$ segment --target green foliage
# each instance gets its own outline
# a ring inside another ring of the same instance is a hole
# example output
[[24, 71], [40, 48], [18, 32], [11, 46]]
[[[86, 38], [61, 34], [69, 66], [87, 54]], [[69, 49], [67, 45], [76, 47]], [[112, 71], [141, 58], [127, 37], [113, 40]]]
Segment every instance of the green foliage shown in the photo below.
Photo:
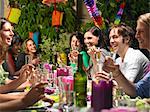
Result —
[[[50, 27], [52, 27], [51, 25], [52, 17], [52, 13], [54, 9], [54, 6], [52, 5], [49, 7], [41, 3], [41, 1], [35, 0], [34, 1], [28, 0], [11, 0], [10, 4], [11, 3], [14, 3], [11, 1], [14, 1], [18, 3], [22, 12], [21, 11], [21, 15], [19, 19], [19, 23], [16, 25], [15, 30], [20, 36], [24, 39], [28, 37], [28, 32], [32, 32], [39, 31], [41, 34], [41, 36], [45, 36], [49, 37], [52, 35], [48, 33], [57, 33], [55, 31], [53, 32], [49, 32]], [[76, 16], [75, 12], [71, 7], [69, 3], [63, 4], [65, 3], [59, 3], [61, 4], [57, 4], [57, 10], [64, 12], [63, 23], [63, 25], [59, 27], [60, 32], [58, 33], [67, 32], [73, 32], [75, 30], [76, 26], [77, 25], [73, 23], [76, 22]], [[56, 36], [52, 37], [55, 38], [55, 37]], [[52, 34], [54, 35], [56, 34]]]
[[107, 20], [108, 24], [109, 24], [113, 23], [115, 20], [116, 15], [120, 7], [120, 4], [124, 1], [126, 2], [126, 6], [125, 6], [123, 14], [121, 18], [121, 22], [123, 22], [134, 28], [136, 27], [136, 21], [139, 15], [142, 14], [143, 14], [150, 11], [149, 9], [149, 5], [150, 1], [148, 0], [119, 0], [119, 2], [115, 2], [118, 0], [97, 0], [97, 5], [98, 9], [102, 12], [102, 18], [103, 16], [106, 22]]
[[[40, 45], [41, 51], [43, 52], [41, 52], [43, 60], [47, 60], [51, 58], [48, 57], [54, 57], [54, 53], [55, 54], [58, 52], [64, 52], [66, 48], [69, 48], [69, 39], [70, 35], [67, 33], [63, 33], [59, 35], [59, 40], [54, 40], [51, 38], [43, 37], [42, 42]], [[51, 61], [53, 60], [48, 60]]]
[[[74, 10], [72, 8], [73, 3], [72, 0], [69, 0], [69, 2], [57, 4], [57, 10], [64, 12], [63, 19], [63, 25], [58, 28], [58, 30], [56, 30], [56, 28], [52, 26], [51, 21], [52, 23], [52, 13], [54, 9], [54, 5], [52, 3], [49, 7], [43, 4], [41, 0], [10, 0], [10, 4], [12, 7], [16, 6], [21, 9], [21, 15], [19, 19], [19, 21], [17, 25], [15, 25], [15, 31], [21, 38], [25, 40], [27, 37], [28, 39], [29, 32], [40, 32], [40, 40], [41, 42], [40, 47], [43, 59], [49, 59], [49, 57], [53, 55], [55, 51], [63, 51], [69, 43], [66, 43], [65, 40], [67, 40], [65, 35], [62, 33], [67, 32], [72, 32], [76, 30], [76, 24], [75, 24], [77, 20], [76, 18], [76, 14]], [[60, 42], [65, 42], [63, 43], [58, 43]]]
[[[21, 16], [20, 16], [18, 24], [15, 27], [15, 31], [24, 39], [26, 39], [28, 37], [28, 33], [31, 32], [41, 31], [40, 32], [40, 33], [44, 33], [45, 35], [45, 31], [43, 31], [43, 29], [47, 29], [50, 25], [50, 20], [47, 18], [50, 18], [50, 15], [47, 13], [52, 13], [48, 10], [50, 9], [44, 5], [43, 5], [38, 1], [22, 0], [20, 0], [19, 3], [21, 7], [20, 6], [21, 12]], [[42, 31], [44, 32], [41, 32]]]
[[80, 27], [80, 30], [84, 33], [88, 30], [86, 29], [90, 29], [93, 25], [94, 27], [94, 23], [93, 22], [90, 22], [86, 23], [82, 23]]
[[[102, 18], [103, 17], [105, 22], [107, 26], [106, 25], [107, 29], [108, 29], [111, 24], [114, 23], [115, 19], [115, 18], [120, 7], [120, 4], [124, 1], [126, 2], [126, 6], [125, 6], [123, 14], [121, 18], [121, 22], [123, 22], [127, 24], [133, 28], [137, 27], [136, 26], [136, 21], [139, 15], [149, 12], [150, 12], [149, 8], [150, 4], [150, 1], [148, 0], [118, 0], [120, 2], [117, 2], [117, 0], [101, 0], [97, 0], [97, 7], [102, 14]], [[87, 28], [85, 27], [91, 25], [91, 27], [93, 22], [91, 20], [91, 23], [87, 23], [87, 25], [83, 24], [81, 26], [81, 31], [85, 32]]]

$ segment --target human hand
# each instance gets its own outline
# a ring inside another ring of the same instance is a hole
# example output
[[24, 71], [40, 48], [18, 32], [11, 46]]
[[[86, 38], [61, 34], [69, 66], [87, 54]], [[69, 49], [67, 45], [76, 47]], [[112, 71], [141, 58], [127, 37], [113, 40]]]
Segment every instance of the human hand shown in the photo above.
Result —
[[96, 46], [91, 46], [93, 47], [89, 47], [87, 52], [92, 59], [99, 58], [94, 56], [96, 55], [96, 56], [100, 55], [100, 51], [101, 53], [100, 49], [96, 48]]
[[34, 67], [34, 66], [30, 64], [28, 64], [24, 65], [19, 71], [19, 75], [20, 74], [18, 79], [22, 81], [23, 82], [25, 82], [30, 75], [32, 71], [32, 70]]
[[103, 65], [103, 70], [108, 73], [112, 73], [113, 77], [117, 77], [118, 75], [119, 73], [120, 75], [119, 65], [115, 64], [115, 63], [111, 57], [107, 56], [105, 57], [105, 61]]
[[34, 65], [36, 65], [40, 64], [41, 61], [39, 57], [36, 58], [31, 61], [31, 63]]
[[23, 104], [26, 106], [31, 106], [32, 105], [41, 99], [45, 97], [44, 94], [45, 85], [48, 83], [40, 83], [38, 84], [31, 89], [24, 97], [22, 100]]
[[103, 80], [107, 81], [111, 80], [111, 74], [108, 73], [104, 71], [100, 72], [102, 73], [96, 73], [94, 76], [95, 79], [98, 80]]
[[55, 102], [55, 101], [49, 98], [45, 97], [41, 99], [45, 102], [46, 102], [50, 103], [50, 107], [52, 107]]
[[78, 58], [79, 51], [75, 50], [74, 50], [70, 52], [68, 56], [70, 61], [73, 62], [77, 62]]
[[30, 75], [28, 79], [30, 84], [35, 85], [37, 83], [41, 82], [43, 74], [42, 75], [41, 69], [37, 68], [32, 68], [32, 73], [31, 71]]
[[88, 47], [88, 51], [86, 52], [90, 55], [88, 56], [93, 56], [94, 53], [95, 55], [97, 50], [96, 46], [90, 46], [92, 47]]
[[104, 71], [100, 72], [102, 73], [96, 73], [94, 76], [94, 80], [99, 81], [99, 80], [103, 80], [107, 82], [112, 81], [113, 82], [113, 86], [116, 87], [118, 85], [116, 81], [114, 80], [113, 79], [112, 74], [110, 73], [108, 73]]

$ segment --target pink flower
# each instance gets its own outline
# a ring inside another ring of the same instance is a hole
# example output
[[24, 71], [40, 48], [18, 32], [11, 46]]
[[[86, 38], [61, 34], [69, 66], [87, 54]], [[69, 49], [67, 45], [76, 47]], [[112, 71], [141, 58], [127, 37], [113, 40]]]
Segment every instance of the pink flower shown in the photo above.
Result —
[[48, 63], [44, 63], [43, 66], [44, 69], [48, 70], [49, 74], [52, 70], [52, 65], [51, 65]]

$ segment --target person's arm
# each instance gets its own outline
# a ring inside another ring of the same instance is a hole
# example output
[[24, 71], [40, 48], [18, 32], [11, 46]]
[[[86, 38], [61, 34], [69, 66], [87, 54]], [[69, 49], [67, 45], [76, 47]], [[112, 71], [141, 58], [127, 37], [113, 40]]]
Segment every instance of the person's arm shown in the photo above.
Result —
[[[20, 86], [15, 89], [17, 91], [22, 91], [27, 87], [31, 87], [32, 84], [27, 80], [28, 81], [26, 81], [20, 85]], [[14, 80], [9, 80], [5, 81], [5, 84], [7, 84], [13, 81]], [[18, 78], [17, 76], [16, 78]]]
[[24, 101], [23, 103], [21, 99], [17, 99], [15, 100], [8, 101], [6, 102], [0, 103], [0, 109], [2, 112], [5, 111], [3, 112], [8, 111], [16, 111], [27, 107], [24, 103]]
[[18, 93], [12, 93], [4, 94], [0, 94], [0, 103], [9, 101], [19, 99], [24, 97], [26, 93], [25, 92], [22, 92]]
[[19, 77], [11, 82], [5, 85], [1, 85], [0, 88], [0, 93], [4, 93], [15, 90], [17, 87], [18, 87], [27, 80], [27, 78], [29, 75], [31, 71], [31, 67], [33, 66], [30, 65], [26, 65], [21, 69]]
[[[133, 83], [127, 80], [121, 72], [119, 68], [119, 65], [117, 65], [112, 61], [114, 60], [109, 57], [107, 57], [105, 61], [103, 66], [103, 70], [107, 72], [108, 73], [112, 72], [113, 78], [117, 81], [118, 85], [122, 87], [125, 93], [133, 97], [135, 97], [137, 93], [136, 94], [136, 89]], [[105, 76], [106, 79], [109, 79], [109, 76]]]
[[117, 70], [116, 69], [113, 73], [112, 71], [113, 77], [117, 82], [120, 87], [122, 87], [125, 93], [133, 97], [136, 97], [137, 96], [136, 89], [133, 83], [126, 79], [119, 69], [120, 68], [116, 68]]
[[1, 85], [0, 88], [0, 93], [4, 93], [9, 92], [14, 90], [24, 82], [25, 81], [23, 81], [18, 78], [19, 79], [16, 79], [9, 83], [5, 85]]
[[14, 100], [8, 101], [9, 102], [0, 103], [0, 110], [3, 111], [15, 111], [23, 109], [32, 105], [41, 99], [44, 98], [44, 88], [45, 84], [43, 83], [41, 83], [37, 85], [30, 90], [29, 93], [22, 98]]
[[142, 79], [135, 84], [137, 96], [140, 96], [142, 98], [150, 98], [150, 71], [142, 78], [144, 79]]

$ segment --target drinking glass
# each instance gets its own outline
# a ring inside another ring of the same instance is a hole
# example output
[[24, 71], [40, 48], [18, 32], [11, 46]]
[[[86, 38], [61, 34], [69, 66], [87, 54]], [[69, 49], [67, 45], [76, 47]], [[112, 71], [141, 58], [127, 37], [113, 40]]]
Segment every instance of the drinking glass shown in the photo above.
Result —
[[64, 112], [69, 112], [74, 110], [75, 96], [75, 92], [73, 91], [66, 90], [68, 91], [61, 91], [59, 97], [59, 101], [60, 99], [59, 104], [60, 108], [62, 108]]
[[102, 70], [103, 64], [105, 60], [105, 56], [104, 56], [103, 52], [100, 51], [100, 48], [97, 48], [96, 59], [97, 63], [96, 68], [96, 72], [102, 73], [100, 72], [104, 71]]
[[29, 64], [31, 61], [31, 56], [27, 55], [25, 55], [25, 64]]
[[[63, 109], [64, 112], [68, 112], [72, 111], [74, 104], [75, 98], [75, 94], [73, 90], [73, 80], [69, 78], [71, 78], [71, 76], [59, 76], [58, 78], [59, 92], [59, 106], [62, 110]], [[68, 84], [67, 82], [68, 80]]]

